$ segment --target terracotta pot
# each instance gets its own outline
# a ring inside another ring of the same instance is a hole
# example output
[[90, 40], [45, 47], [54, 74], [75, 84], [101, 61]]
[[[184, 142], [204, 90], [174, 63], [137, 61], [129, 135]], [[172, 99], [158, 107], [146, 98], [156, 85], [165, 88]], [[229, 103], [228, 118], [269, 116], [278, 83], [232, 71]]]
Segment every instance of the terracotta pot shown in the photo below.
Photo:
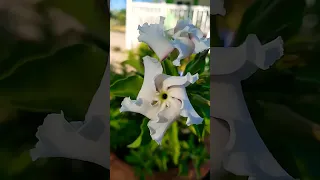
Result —
[[[118, 158], [117, 157], [114, 153], [111, 153], [110, 158], [110, 180], [139, 180], [139, 178], [135, 176], [135, 173], [133, 168], [129, 165], [123, 161]], [[196, 172], [190, 163], [189, 168], [189, 174], [186, 176], [178, 176], [179, 169], [178, 168], [174, 168], [170, 169], [166, 172], [157, 172], [155, 173], [151, 176], [146, 177], [146, 180], [162, 180], [166, 179], [175, 180], [196, 180]], [[200, 173], [201, 177], [204, 177], [210, 170], [210, 163], [209, 161], [202, 165], [200, 169]], [[207, 151], [210, 152], [210, 140], [208, 136], [206, 139], [205, 137], [205, 143]]]

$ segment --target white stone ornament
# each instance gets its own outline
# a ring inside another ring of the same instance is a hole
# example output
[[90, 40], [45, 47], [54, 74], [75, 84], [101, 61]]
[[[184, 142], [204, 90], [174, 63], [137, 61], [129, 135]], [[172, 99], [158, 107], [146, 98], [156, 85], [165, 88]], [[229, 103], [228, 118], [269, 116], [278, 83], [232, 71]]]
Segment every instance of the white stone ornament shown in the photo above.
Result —
[[212, 78], [211, 83], [211, 126], [211, 154], [212, 166], [211, 173], [213, 179], [219, 179], [224, 169], [236, 175], [243, 176], [249, 176], [249, 180], [289, 180], [293, 179], [279, 164], [269, 151], [256, 129], [246, 105], [241, 86], [241, 81], [249, 77], [259, 69], [268, 69], [277, 60], [283, 55], [283, 44], [281, 36], [262, 46], [255, 35], [248, 35], [246, 41], [238, 47], [231, 47], [227, 48], [219, 47], [211, 47], [211, 66], [210, 64]]

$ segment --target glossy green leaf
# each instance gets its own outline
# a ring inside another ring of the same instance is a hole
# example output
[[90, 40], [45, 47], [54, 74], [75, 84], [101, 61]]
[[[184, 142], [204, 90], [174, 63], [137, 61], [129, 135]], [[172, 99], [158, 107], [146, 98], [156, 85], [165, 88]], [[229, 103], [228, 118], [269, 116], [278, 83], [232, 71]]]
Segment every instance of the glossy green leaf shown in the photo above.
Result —
[[210, 117], [210, 100], [208, 100], [200, 95], [196, 94], [191, 94], [190, 100], [194, 106], [195, 106], [199, 107], [199, 111], [203, 112], [201, 114], [207, 117]]
[[166, 74], [170, 75], [171, 76], [179, 76], [179, 74], [176, 66], [174, 66], [171, 60], [167, 59], [166, 59], [161, 62], [163, 69], [163, 73]]
[[127, 60], [121, 63], [123, 65], [128, 65], [134, 68], [138, 73], [143, 74], [144, 74], [144, 68], [142, 62], [138, 60]]
[[14, 74], [0, 81], [0, 92], [3, 100], [8, 101], [14, 107], [18, 109], [40, 112], [58, 112], [63, 110], [67, 116], [82, 119], [84, 116], [94, 94], [99, 85], [107, 63], [107, 54], [103, 51], [93, 46], [79, 44], [60, 50], [50, 57], [42, 58], [36, 60], [25, 64], [16, 70]]
[[135, 75], [134, 76], [130, 76], [126, 78], [122, 79], [119, 80], [113, 83], [110, 87], [110, 94], [111, 96], [126, 97], [136, 98], [141, 88], [143, 83], [143, 79], [141, 76]]
[[205, 63], [206, 65], [205, 59], [207, 55], [209, 50], [206, 50], [202, 52], [197, 54], [193, 60], [188, 63], [184, 71], [184, 75], [188, 73], [189, 71], [192, 74], [196, 74], [196, 73], [200, 74], [204, 72], [205, 68]]
[[201, 141], [203, 140], [203, 136], [204, 126], [205, 128], [204, 122], [201, 124], [197, 124], [191, 125], [194, 127], [197, 137], [198, 135], [199, 141]]
[[150, 143], [151, 139], [151, 137], [149, 133], [149, 130], [147, 126], [149, 120], [146, 118], [144, 118], [142, 124], [140, 126], [140, 130], [141, 130], [140, 134], [136, 140], [132, 143], [127, 146], [129, 148], [137, 148], [141, 146], [142, 145], [144, 145]]

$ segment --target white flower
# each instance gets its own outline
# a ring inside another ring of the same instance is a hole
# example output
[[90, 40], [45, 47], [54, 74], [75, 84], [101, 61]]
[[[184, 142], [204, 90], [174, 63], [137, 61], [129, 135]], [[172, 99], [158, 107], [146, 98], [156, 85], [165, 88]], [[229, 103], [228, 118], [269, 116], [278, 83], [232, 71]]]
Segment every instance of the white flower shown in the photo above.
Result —
[[[179, 20], [176, 25], [174, 29], [173, 28], [173, 37], [176, 38], [183, 37], [190, 38], [190, 39], [194, 44], [194, 49], [193, 53], [196, 54], [201, 52], [210, 48], [210, 38], [206, 38], [202, 31], [195, 26], [194, 26], [190, 20]], [[172, 31], [172, 30], [167, 31], [169, 32]]]
[[238, 47], [227, 47], [229, 48], [221, 47], [212, 47], [211, 50], [212, 57], [211, 71], [214, 75], [225, 75], [234, 73], [240, 71], [241, 76], [238, 77], [245, 79], [251, 75], [259, 68], [265, 70], [275, 63], [283, 54], [283, 41], [281, 37], [278, 37], [272, 41], [263, 45], [262, 46], [256, 35], [252, 34], [249, 34], [246, 39], [244, 43]]
[[[213, 148], [212, 159], [212, 164], [216, 166], [216, 169], [212, 170], [212, 174], [219, 174], [219, 166], [223, 165], [226, 170], [236, 175], [245, 176], [249, 176], [249, 179], [268, 180], [279, 179], [284, 180], [289, 179], [293, 179], [279, 164], [268, 150], [256, 129], [246, 105], [241, 86], [241, 81], [249, 77], [259, 68], [266, 69], [270, 66], [283, 55], [283, 45], [281, 37], [279, 37], [269, 43], [261, 46], [260, 42], [255, 35], [249, 35], [245, 42], [240, 47], [220, 48], [212, 47], [212, 64], [213, 74], [211, 85], [212, 97], [211, 104], [212, 110], [211, 129], [212, 135], [211, 144]], [[223, 125], [222, 120], [226, 121], [229, 127]]]
[[109, 73], [106, 68], [99, 88], [94, 96], [90, 105], [84, 121], [74, 121], [69, 123], [65, 118], [63, 112], [59, 114], [54, 113], [48, 115], [44, 120], [43, 125], [39, 126], [36, 136], [39, 140], [36, 145], [35, 148], [30, 150], [30, 154], [33, 161], [39, 158], [52, 157], [61, 157], [86, 161], [98, 164], [105, 168], [110, 169], [110, 153], [109, 130], [107, 110], [109, 106], [109, 98], [108, 89], [109, 83], [108, 81]]
[[163, 70], [161, 64], [157, 59], [147, 56], [143, 58], [145, 70], [144, 81], [136, 100], [132, 100], [128, 97], [124, 99], [121, 105], [120, 111], [125, 112], [129, 111], [142, 114], [143, 115], [150, 119], [148, 125], [152, 139], [160, 145], [164, 134], [173, 121], [177, 119], [180, 115], [187, 118], [186, 125], [197, 124], [201, 124], [203, 120], [193, 108], [188, 98], [185, 87], [192, 83], [196, 82], [198, 79], [198, 74], [192, 75], [189, 73], [184, 76], [171, 76], [162, 74]]
[[149, 45], [150, 48], [156, 53], [160, 60], [164, 59], [176, 48], [179, 52], [179, 56], [172, 62], [176, 66], [180, 66], [180, 61], [185, 58], [190, 56], [193, 53], [198, 53], [210, 48], [210, 38], [205, 38], [203, 33], [188, 20], [179, 20], [176, 25], [175, 28], [167, 30], [164, 29], [164, 22], [165, 18], [160, 16], [160, 24], [150, 24], [146, 23], [141, 26], [139, 25], [138, 29], [140, 34], [138, 38], [139, 42], [144, 42]]
[[69, 123], [65, 118], [62, 110], [60, 114], [49, 114], [44, 120], [43, 125], [39, 126], [36, 135], [39, 141], [36, 144], [35, 148], [30, 150], [30, 154], [33, 161], [37, 160], [38, 158], [59, 157], [82, 160], [83, 161], [93, 162], [106, 168], [109, 168], [109, 154], [110, 156], [109, 148], [107, 144], [108, 140], [107, 130], [107, 126], [104, 124], [103, 120], [97, 117], [92, 118], [89, 122], [75, 121]]

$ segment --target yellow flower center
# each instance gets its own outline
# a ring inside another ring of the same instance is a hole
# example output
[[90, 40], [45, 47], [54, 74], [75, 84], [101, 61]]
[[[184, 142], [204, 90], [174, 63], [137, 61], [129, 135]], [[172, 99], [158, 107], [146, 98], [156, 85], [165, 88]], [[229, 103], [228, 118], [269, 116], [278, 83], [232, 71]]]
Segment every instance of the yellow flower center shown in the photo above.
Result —
[[162, 92], [159, 94], [159, 98], [161, 102], [163, 102], [167, 100], [168, 98], [168, 94], [166, 92]]

